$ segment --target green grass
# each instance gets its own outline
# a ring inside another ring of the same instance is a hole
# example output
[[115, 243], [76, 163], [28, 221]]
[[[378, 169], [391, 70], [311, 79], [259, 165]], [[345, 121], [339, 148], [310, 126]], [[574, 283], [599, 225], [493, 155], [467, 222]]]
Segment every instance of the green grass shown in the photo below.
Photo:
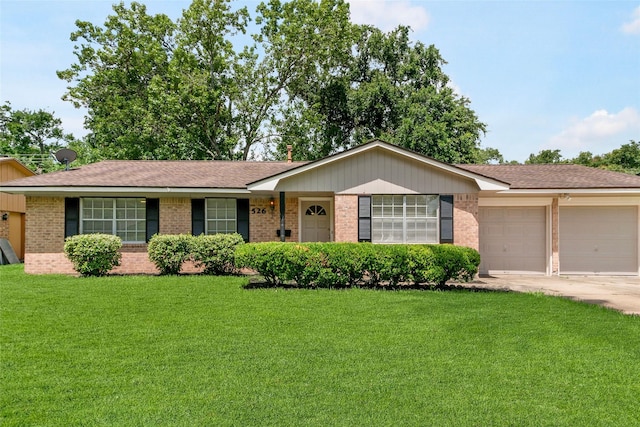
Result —
[[640, 317], [627, 316], [599, 307], [535, 294], [411, 291], [242, 289], [245, 278], [177, 277], [147, 277], [143, 276], [88, 278], [60, 276], [26, 276], [20, 266], [1, 266], [0, 271], [0, 425], [114, 425], [343, 426], [578, 425], [625, 426], [640, 425]]

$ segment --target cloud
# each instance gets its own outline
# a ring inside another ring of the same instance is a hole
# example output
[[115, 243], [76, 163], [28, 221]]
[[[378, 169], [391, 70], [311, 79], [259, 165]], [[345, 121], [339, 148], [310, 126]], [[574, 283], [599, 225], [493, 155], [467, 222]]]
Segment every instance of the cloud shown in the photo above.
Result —
[[623, 24], [621, 28], [624, 33], [629, 34], [640, 34], [640, 6], [633, 11], [631, 18], [631, 21]]
[[412, 5], [410, 1], [404, 0], [397, 1], [385, 0], [354, 0], [350, 2], [350, 6], [352, 21], [359, 24], [367, 24], [375, 26], [384, 31], [391, 31], [399, 25], [406, 25], [411, 27], [415, 31], [419, 31], [427, 28], [430, 20], [429, 14], [422, 6]]
[[632, 139], [637, 140], [640, 135], [640, 112], [630, 106], [617, 113], [610, 113], [605, 110], [597, 110], [586, 118], [574, 120], [568, 127], [558, 134], [550, 138], [546, 148], [563, 150], [563, 156], [568, 157], [576, 154], [580, 151], [590, 151], [594, 154], [601, 154], [616, 148]]

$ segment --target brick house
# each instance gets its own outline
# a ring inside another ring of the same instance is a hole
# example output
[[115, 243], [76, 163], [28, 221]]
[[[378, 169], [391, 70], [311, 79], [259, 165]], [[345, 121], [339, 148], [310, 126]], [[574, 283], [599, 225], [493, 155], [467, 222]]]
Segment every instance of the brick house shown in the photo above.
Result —
[[123, 259], [117, 273], [152, 273], [156, 270], [146, 257], [146, 241], [154, 234], [238, 232], [248, 241], [317, 241], [393, 243], [451, 243], [479, 249], [482, 257], [481, 273], [556, 274], [615, 274], [638, 275], [640, 177], [574, 165], [450, 165], [377, 140], [314, 162], [138, 161], [107, 161], [6, 183], [3, 190], [26, 195], [27, 205], [25, 271], [29, 273], [73, 273], [71, 265], [62, 252], [65, 237], [80, 233], [105, 232], [119, 235], [123, 240]]

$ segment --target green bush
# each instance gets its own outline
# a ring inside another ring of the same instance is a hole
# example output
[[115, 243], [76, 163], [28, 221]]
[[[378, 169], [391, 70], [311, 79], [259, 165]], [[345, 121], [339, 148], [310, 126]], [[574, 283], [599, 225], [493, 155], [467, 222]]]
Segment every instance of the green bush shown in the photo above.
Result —
[[214, 275], [225, 275], [238, 273], [234, 263], [234, 257], [237, 246], [245, 243], [242, 237], [239, 233], [227, 234], [220, 233], [212, 235], [200, 235], [193, 238], [191, 248], [191, 257], [197, 267], [204, 267], [204, 273]]
[[179, 274], [185, 261], [189, 260], [191, 256], [192, 241], [195, 240], [193, 236], [187, 234], [171, 235], [163, 235], [155, 234], [149, 241], [147, 250], [149, 258], [163, 275], [172, 274]]
[[254, 243], [237, 246], [235, 254], [235, 263], [237, 268], [247, 267], [257, 271], [265, 280], [268, 284], [275, 285], [280, 285], [284, 283], [284, 271], [286, 259], [282, 256], [285, 244], [277, 242], [265, 242], [261, 243]]
[[236, 252], [236, 262], [238, 266], [252, 268], [262, 275], [269, 284], [276, 285], [293, 282], [302, 287], [336, 287], [355, 286], [365, 283], [372, 286], [389, 285], [394, 286], [409, 283], [443, 285], [449, 280], [470, 280], [476, 274], [480, 260], [478, 252], [472, 249], [450, 245], [374, 245], [366, 243], [254, 243], [240, 246]]
[[443, 269], [441, 273], [434, 282], [440, 285], [444, 285], [449, 280], [457, 280], [468, 281], [472, 279], [478, 271], [478, 267], [480, 263], [480, 255], [475, 249], [447, 244], [441, 245], [430, 245], [435, 257], [439, 269]]
[[64, 252], [66, 256], [73, 264], [74, 269], [83, 276], [103, 276], [116, 266], [120, 265], [121, 255], [119, 249], [123, 246], [120, 237], [106, 234], [84, 234], [68, 237], [65, 241], [64, 248]]

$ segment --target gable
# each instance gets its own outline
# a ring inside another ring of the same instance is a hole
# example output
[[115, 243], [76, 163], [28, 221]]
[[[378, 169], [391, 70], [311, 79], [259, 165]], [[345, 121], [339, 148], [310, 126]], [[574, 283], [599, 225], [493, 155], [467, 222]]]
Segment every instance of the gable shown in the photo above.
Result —
[[275, 191], [296, 192], [333, 192], [337, 194], [381, 194], [385, 193], [412, 194], [475, 193], [480, 189], [473, 179], [452, 173], [407, 156], [379, 147], [375, 148], [360, 152], [356, 155], [347, 156], [305, 171], [282, 178], [275, 187]]

